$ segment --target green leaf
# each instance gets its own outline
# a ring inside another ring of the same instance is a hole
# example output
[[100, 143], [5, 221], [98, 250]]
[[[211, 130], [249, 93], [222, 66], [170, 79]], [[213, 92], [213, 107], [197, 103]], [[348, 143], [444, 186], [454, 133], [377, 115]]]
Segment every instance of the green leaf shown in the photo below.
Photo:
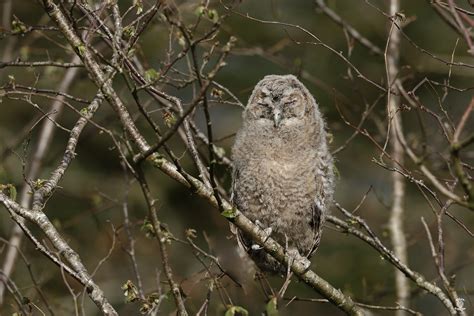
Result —
[[214, 150], [219, 157], [220, 157], [224, 156], [226, 152], [224, 148], [216, 146], [214, 146]]
[[136, 52], [136, 50], [137, 49], [133, 48], [129, 50], [127, 54], [128, 58], [129, 56], [130, 58], [134, 56]]
[[85, 107], [81, 109], [80, 112], [82, 115], [87, 115], [89, 112], [88, 107]]
[[145, 75], [145, 79], [150, 82], [153, 82], [159, 79], [160, 77], [160, 75], [155, 69], [151, 68], [147, 70], [146, 69]]
[[195, 11], [195, 14], [198, 16], [202, 16], [205, 12], [205, 7], [201, 5], [197, 7]]
[[179, 35], [178, 36], [178, 42], [181, 47], [186, 47], [186, 41], [184, 37], [185, 36]]
[[336, 178], [339, 179], [341, 178], [341, 175], [339, 170], [334, 164], [333, 169], [333, 171]]
[[5, 184], [7, 185], [0, 184], [0, 192], [4, 191], [4, 193], [9, 195], [10, 199], [14, 200], [15, 201], [17, 196], [17, 192], [15, 186], [11, 184]]
[[133, 35], [134, 37], [135, 32], [135, 28], [133, 26], [129, 25], [130, 26], [125, 27], [123, 31], [123, 32], [125, 39], [130, 39]]
[[123, 290], [124, 295], [126, 298], [126, 302], [133, 302], [139, 299], [139, 296], [138, 291], [136, 287], [131, 280], [127, 280], [127, 282], [126, 283], [122, 285], [121, 289]]
[[265, 312], [266, 310], [266, 316], [277, 316], [279, 315], [277, 303], [277, 299], [276, 297], [272, 297], [267, 304], [266, 307]]
[[186, 229], [185, 233], [186, 237], [188, 237], [193, 239], [197, 238], [197, 231], [195, 229], [189, 228], [187, 229]]
[[328, 132], [326, 136], [326, 139], [329, 144], [333, 143], [334, 139], [334, 135], [333, 134]]
[[212, 10], [208, 10], [207, 15], [210, 20], [215, 23], [217, 23], [219, 20], [219, 16], [216, 10], [214, 9], [210, 9]]
[[14, 185], [10, 184], [8, 184], [9, 192], [10, 197], [14, 202], [16, 199], [17, 195], [17, 191]]
[[77, 45], [78, 53], [82, 56], [83, 56], [86, 50], [86, 49], [85, 45], [81, 44], [78, 47]]
[[230, 306], [225, 313], [224, 316], [238, 316], [236, 315], [243, 316], [248, 316], [249, 314], [247, 310], [240, 306]]
[[15, 88], [16, 82], [16, 80], [14, 76], [12, 75], [8, 75], [8, 80], [9, 80], [8, 84], [14, 88]]
[[39, 189], [43, 187], [43, 186], [46, 182], [48, 180], [42, 179], [38, 179], [33, 182], [33, 184], [35, 189]]
[[141, 231], [145, 232], [145, 236], [148, 238], [155, 238], [156, 236], [153, 225], [152, 224], [146, 217], [141, 227]]
[[137, 7], [137, 15], [138, 15], [143, 12], [143, 4], [141, 0], [134, 0], [133, 5]]
[[150, 161], [151, 161], [154, 166], [160, 168], [166, 161], [166, 160], [162, 155], [158, 153], [155, 153], [151, 155], [146, 159]]
[[22, 60], [28, 60], [30, 55], [30, 46], [24, 46], [20, 48], [20, 56]]
[[234, 208], [230, 208], [232, 209], [227, 209], [222, 212], [221, 211], [221, 215], [227, 218], [232, 219], [236, 217], [236, 212]]
[[172, 127], [176, 122], [176, 118], [172, 112], [166, 110], [162, 113], [163, 119], [165, 123], [168, 128]]
[[12, 30], [11, 28], [12, 33], [17, 34], [21, 33], [25, 33], [27, 30], [27, 28], [25, 24], [21, 21], [14, 15], [13, 17], [12, 26]]

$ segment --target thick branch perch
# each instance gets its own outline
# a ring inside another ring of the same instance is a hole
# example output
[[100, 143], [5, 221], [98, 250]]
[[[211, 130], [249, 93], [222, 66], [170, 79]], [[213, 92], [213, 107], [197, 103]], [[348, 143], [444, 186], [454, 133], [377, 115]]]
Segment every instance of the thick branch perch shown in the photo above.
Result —
[[9, 198], [3, 193], [0, 192], [0, 202], [10, 211], [36, 224], [46, 235], [51, 242], [59, 252], [65, 258], [76, 274], [75, 275], [84, 287], [85, 286], [89, 295], [93, 302], [97, 305], [104, 315], [108, 315], [113, 316], [118, 314], [108, 301], [100, 287], [95, 283], [85, 267], [82, 263], [79, 256], [68, 244], [61, 236], [53, 225], [42, 211], [32, 211], [24, 208]]

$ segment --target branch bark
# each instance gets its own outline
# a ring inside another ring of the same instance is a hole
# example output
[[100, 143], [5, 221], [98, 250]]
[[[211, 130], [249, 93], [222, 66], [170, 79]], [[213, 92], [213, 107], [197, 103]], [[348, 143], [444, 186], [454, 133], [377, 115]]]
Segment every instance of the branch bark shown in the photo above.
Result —
[[[389, 129], [390, 145], [391, 155], [396, 163], [394, 167], [398, 164], [403, 165], [404, 159], [404, 151], [401, 143], [397, 136], [398, 133], [403, 133], [402, 128], [402, 118], [399, 112], [400, 106], [400, 98], [398, 90], [395, 84], [399, 71], [399, 60], [400, 32], [394, 25], [393, 21], [390, 26], [389, 36], [385, 53], [387, 72], [387, 83], [388, 87], [387, 98], [387, 112]], [[391, 209], [389, 223], [389, 227], [391, 239], [395, 255], [399, 258], [402, 263], [407, 264], [407, 248], [403, 223], [404, 213], [405, 189], [405, 181], [403, 175], [397, 172], [392, 172], [392, 195], [393, 199]], [[395, 276], [396, 292], [398, 303], [403, 306], [409, 307], [410, 290], [408, 280], [401, 271], [395, 269]], [[397, 19], [397, 14], [400, 10], [400, 0], [390, 0], [389, 11], [391, 19]], [[408, 315], [404, 310], [397, 310], [395, 315], [400, 316]]]

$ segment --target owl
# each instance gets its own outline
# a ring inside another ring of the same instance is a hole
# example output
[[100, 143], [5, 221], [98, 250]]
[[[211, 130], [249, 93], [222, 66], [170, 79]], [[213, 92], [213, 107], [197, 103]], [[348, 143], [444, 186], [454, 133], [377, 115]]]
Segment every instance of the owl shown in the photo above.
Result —
[[[255, 87], [243, 113], [243, 125], [237, 133], [232, 152], [234, 164], [232, 187], [232, 203], [248, 218], [267, 231], [269, 235], [286, 248], [289, 254], [297, 252], [301, 255], [309, 258], [319, 246], [324, 221], [332, 200], [334, 185], [333, 160], [328, 148], [325, 122], [313, 97], [302, 83], [294, 75], [267, 75]], [[252, 241], [250, 237], [239, 232], [239, 243], [262, 271], [283, 274], [287, 269]]]

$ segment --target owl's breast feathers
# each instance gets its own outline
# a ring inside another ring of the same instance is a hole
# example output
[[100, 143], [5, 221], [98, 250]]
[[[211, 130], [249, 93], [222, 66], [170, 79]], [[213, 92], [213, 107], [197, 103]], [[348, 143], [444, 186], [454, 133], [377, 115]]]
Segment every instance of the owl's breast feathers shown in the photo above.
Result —
[[319, 241], [319, 224], [324, 210], [319, 206], [325, 203], [322, 194], [321, 172], [315, 162], [317, 157], [316, 150], [290, 159], [276, 156], [265, 159], [247, 157], [245, 164], [241, 161], [236, 171], [234, 182], [234, 202], [239, 209], [253, 221], [257, 220], [265, 227], [272, 227], [273, 235], [280, 243], [285, 244], [287, 239], [289, 245], [297, 248], [302, 255], [307, 255], [314, 248], [316, 240]]

